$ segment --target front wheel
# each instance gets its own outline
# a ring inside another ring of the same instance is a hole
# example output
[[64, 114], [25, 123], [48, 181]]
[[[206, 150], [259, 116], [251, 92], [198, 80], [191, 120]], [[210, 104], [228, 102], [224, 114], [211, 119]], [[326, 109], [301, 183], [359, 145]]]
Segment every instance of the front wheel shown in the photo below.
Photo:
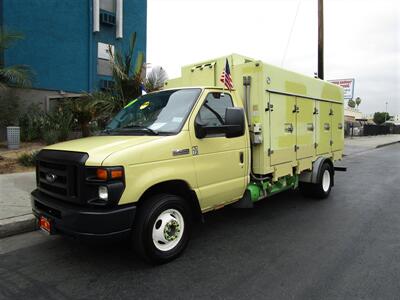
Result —
[[145, 200], [143, 204], [139, 207], [138, 215], [135, 222], [133, 230], [133, 245], [139, 255], [152, 263], [159, 264], [170, 261], [178, 257], [183, 251], [188, 244], [190, 229], [190, 208], [185, 200], [178, 196], [167, 194], [156, 195]]
[[333, 185], [333, 171], [329, 163], [324, 163], [321, 168], [318, 175], [316, 183], [312, 183], [300, 182], [299, 187], [303, 195], [314, 198], [319, 199], [324, 199], [328, 197], [330, 193], [331, 189]]

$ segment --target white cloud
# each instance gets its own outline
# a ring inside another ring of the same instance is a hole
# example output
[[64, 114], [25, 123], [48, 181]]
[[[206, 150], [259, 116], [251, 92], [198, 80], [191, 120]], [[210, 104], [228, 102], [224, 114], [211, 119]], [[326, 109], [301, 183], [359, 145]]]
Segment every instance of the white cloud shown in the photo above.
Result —
[[[180, 76], [180, 66], [235, 52], [277, 65], [281, 65], [285, 49], [299, 0], [148, 0], [148, 47], [147, 54], [148, 62], [163, 66], [167, 71], [171, 78]], [[360, 109], [367, 113], [385, 109], [385, 101], [389, 102], [389, 112], [400, 113], [400, 32], [399, 26], [400, 10], [400, 2], [396, 0], [325, 0], [325, 75], [326, 79], [343, 78], [356, 78], [355, 97], [360, 96], [363, 100]], [[283, 65], [288, 69], [311, 75], [317, 70], [317, 0], [302, 0]]]

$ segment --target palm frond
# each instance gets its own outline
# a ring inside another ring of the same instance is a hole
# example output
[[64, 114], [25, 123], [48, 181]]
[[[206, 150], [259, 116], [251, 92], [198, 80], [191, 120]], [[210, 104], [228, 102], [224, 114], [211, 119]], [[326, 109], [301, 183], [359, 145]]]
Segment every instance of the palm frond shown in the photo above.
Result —
[[0, 81], [2, 84], [9, 85], [14, 85], [22, 87], [29, 87], [32, 83], [32, 82], [34, 75], [30, 68], [28, 66], [24, 65], [14, 65], [12, 66], [11, 66], [0, 68]]
[[13, 42], [23, 39], [24, 37], [22, 34], [14, 32], [9, 32], [3, 28], [0, 28], [0, 49], [3, 50], [9, 48]]
[[167, 81], [168, 80], [168, 76], [166, 72], [163, 68], [159, 66], [156, 66], [152, 68], [152, 69], [149, 73], [146, 78], [145, 84], [145, 88], [147, 92], [157, 91], [163, 87], [166, 80]]
[[144, 61], [144, 53], [141, 51], [139, 51], [137, 57], [135, 66], [134, 70], [134, 74], [137, 75], [141, 76], [142, 72], [143, 65]]

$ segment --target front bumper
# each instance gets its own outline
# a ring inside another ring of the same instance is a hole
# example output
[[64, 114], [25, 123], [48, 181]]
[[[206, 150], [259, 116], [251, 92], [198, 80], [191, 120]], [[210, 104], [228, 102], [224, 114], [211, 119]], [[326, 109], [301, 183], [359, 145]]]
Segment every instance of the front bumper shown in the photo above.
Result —
[[34, 215], [38, 218], [43, 215], [50, 220], [53, 228], [54, 232], [79, 237], [120, 238], [129, 236], [132, 228], [137, 206], [132, 205], [100, 208], [94, 207], [85, 207], [64, 202], [53, 198], [43, 193], [38, 190], [34, 190], [31, 194], [31, 202]]

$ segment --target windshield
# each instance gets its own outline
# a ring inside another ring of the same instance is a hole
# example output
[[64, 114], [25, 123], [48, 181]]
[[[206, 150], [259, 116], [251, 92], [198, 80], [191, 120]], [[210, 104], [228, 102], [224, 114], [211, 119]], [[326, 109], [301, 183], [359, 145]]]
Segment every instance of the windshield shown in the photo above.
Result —
[[111, 134], [115, 133], [120, 134], [163, 134], [174, 134], [180, 131], [187, 117], [199, 95], [202, 89], [182, 89], [180, 90], [168, 90], [144, 95], [132, 101], [122, 110], [117, 114], [107, 126], [105, 132]]

